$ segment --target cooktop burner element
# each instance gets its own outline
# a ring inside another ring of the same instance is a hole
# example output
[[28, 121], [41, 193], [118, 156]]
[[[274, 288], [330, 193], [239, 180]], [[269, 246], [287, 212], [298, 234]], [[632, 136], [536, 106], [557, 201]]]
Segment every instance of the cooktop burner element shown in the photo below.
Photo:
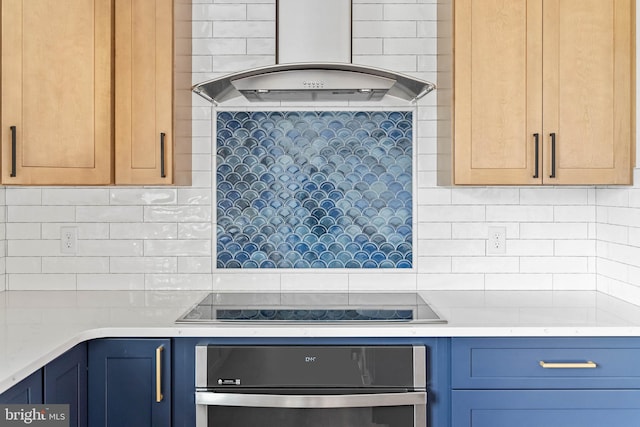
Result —
[[234, 293], [220, 292], [209, 294], [199, 303], [178, 319], [177, 323], [255, 322], [401, 322], [424, 323], [447, 323], [437, 315], [418, 293], [380, 293], [376, 294], [364, 293]]

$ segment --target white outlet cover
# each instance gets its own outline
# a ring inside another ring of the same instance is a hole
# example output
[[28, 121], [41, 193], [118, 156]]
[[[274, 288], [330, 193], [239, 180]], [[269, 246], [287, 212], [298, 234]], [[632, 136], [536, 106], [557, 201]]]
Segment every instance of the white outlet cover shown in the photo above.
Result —
[[487, 244], [486, 251], [488, 255], [498, 255], [506, 253], [506, 227], [500, 226], [492, 226], [488, 228]]

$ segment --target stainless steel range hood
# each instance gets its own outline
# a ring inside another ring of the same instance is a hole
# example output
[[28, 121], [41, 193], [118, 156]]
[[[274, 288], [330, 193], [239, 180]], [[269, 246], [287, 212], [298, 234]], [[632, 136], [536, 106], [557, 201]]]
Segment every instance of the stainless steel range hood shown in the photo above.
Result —
[[252, 102], [279, 101], [309, 102], [320, 101], [380, 101], [386, 95], [413, 102], [435, 89], [435, 84], [387, 70], [351, 63], [351, 0], [276, 0], [277, 16], [277, 64], [227, 75], [195, 85], [192, 90], [216, 105], [241, 96]]

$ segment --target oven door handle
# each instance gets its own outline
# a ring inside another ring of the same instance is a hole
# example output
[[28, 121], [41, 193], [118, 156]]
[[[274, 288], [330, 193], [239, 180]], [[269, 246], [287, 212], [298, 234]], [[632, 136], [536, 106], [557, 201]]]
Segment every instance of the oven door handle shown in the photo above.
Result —
[[229, 393], [205, 392], [196, 392], [196, 404], [214, 406], [255, 407], [278, 408], [340, 408], [421, 405], [425, 405], [427, 400], [427, 392], [419, 392], [377, 393], [370, 394], [326, 395], [284, 395]]

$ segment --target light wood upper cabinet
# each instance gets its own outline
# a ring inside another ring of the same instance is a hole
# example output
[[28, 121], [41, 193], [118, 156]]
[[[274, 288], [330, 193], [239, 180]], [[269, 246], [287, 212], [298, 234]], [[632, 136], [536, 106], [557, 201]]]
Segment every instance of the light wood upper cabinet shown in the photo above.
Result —
[[191, 0], [1, 0], [2, 33], [1, 132], [2, 156], [2, 183], [12, 185], [96, 185], [113, 183], [143, 185], [170, 184], [190, 185], [191, 176]]
[[190, 52], [190, 2], [183, 0], [115, 0], [116, 17], [115, 22], [115, 125], [116, 184], [190, 184], [191, 171], [190, 164], [190, 99], [191, 95]]
[[112, 180], [112, 41], [112, 2], [108, 0], [2, 0], [1, 4], [2, 34], [1, 132], [2, 154], [2, 184], [109, 184]]
[[627, 184], [631, 182], [634, 128], [633, 63], [634, 3], [630, 0], [455, 0], [454, 153], [454, 184], [498, 185], [503, 184]]

